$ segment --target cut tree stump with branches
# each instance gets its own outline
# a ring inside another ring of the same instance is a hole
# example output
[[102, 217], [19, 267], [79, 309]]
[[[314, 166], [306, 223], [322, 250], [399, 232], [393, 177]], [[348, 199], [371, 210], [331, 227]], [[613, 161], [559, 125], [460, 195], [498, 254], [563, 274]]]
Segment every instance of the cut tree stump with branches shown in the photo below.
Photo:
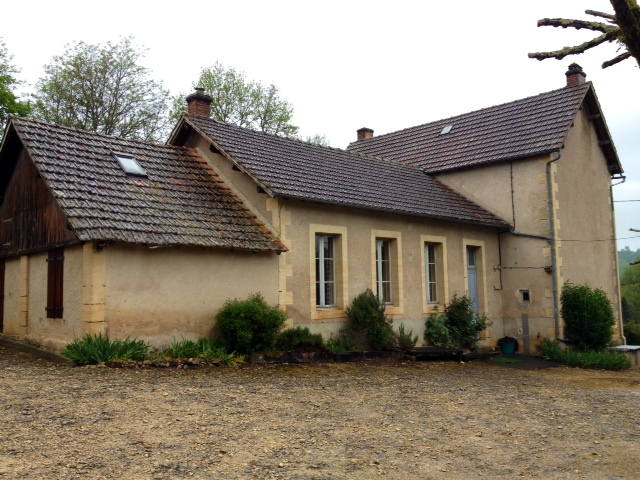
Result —
[[528, 57], [540, 60], [555, 58], [560, 60], [569, 55], [581, 54], [588, 50], [606, 42], [616, 42], [626, 51], [603, 63], [601, 68], [606, 68], [629, 58], [633, 57], [640, 67], [640, 8], [636, 0], [610, 0], [615, 13], [614, 15], [592, 10], [586, 10], [585, 14], [604, 19], [606, 22], [556, 18], [545, 18], [538, 21], [538, 26], [547, 26], [567, 28], [584, 29], [600, 33], [600, 35], [584, 43], [554, 51], [529, 53]]

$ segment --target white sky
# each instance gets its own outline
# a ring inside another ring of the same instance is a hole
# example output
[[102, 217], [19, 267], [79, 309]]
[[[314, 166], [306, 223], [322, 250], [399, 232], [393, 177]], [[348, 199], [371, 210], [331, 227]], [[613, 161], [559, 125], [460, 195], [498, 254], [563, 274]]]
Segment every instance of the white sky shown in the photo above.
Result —
[[405, 1], [257, 1], [190, 0], [184, 3], [133, 0], [100, 2], [65, 0], [25, 1], [3, 2], [1, 35], [28, 85], [34, 85], [53, 55], [64, 53], [64, 44], [82, 40], [88, 43], [118, 42], [121, 36], [135, 35], [135, 43], [149, 49], [143, 62], [171, 93], [190, 92], [201, 68], [220, 60], [224, 65], [245, 71], [248, 79], [277, 84], [281, 93], [295, 108], [294, 123], [299, 126], [301, 135], [326, 134], [332, 146], [343, 148], [356, 137], [356, 129], [366, 126], [381, 134], [563, 87], [568, 64], [578, 62], [594, 85], [627, 176], [627, 183], [614, 187], [619, 247], [640, 248], [640, 233], [629, 232], [629, 228], [640, 229], [640, 202], [618, 202], [622, 200], [640, 200], [640, 97], [636, 94], [640, 85], [640, 71], [632, 59], [604, 70], [599, 65], [617, 54], [615, 45], [605, 45], [579, 56], [540, 62], [527, 58], [527, 52], [557, 49], [593, 38], [594, 33], [535, 26], [538, 19], [548, 17], [595, 19], [583, 14], [585, 8], [612, 13], [609, 0], [541, 0], [525, 2], [511, 0]]

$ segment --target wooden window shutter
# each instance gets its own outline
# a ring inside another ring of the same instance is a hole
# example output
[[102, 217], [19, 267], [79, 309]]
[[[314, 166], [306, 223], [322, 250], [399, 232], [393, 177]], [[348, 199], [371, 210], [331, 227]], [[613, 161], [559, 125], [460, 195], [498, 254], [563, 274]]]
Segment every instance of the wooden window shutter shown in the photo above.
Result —
[[63, 282], [64, 260], [64, 247], [49, 250], [48, 255], [48, 277], [47, 300], [47, 318], [63, 318]]

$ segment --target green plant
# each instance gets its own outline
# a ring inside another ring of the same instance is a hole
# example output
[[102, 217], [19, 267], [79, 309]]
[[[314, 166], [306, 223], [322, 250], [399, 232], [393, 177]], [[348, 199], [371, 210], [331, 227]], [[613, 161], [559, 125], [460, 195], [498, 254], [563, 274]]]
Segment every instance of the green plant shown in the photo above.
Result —
[[625, 353], [608, 351], [576, 351], [563, 348], [555, 341], [548, 339], [544, 339], [540, 345], [540, 352], [546, 359], [554, 361], [573, 367], [610, 370], [620, 370], [630, 368], [630, 362]]
[[226, 302], [216, 316], [217, 328], [228, 350], [248, 354], [258, 351], [270, 350], [274, 348], [278, 335], [286, 320], [286, 314], [279, 309], [268, 305], [261, 294], [252, 294], [245, 300], [234, 299]]
[[146, 360], [149, 347], [143, 340], [131, 340], [128, 338], [124, 340], [111, 340], [102, 334], [94, 335], [87, 334], [81, 339], [77, 338], [66, 346], [62, 352], [63, 355], [76, 363], [81, 365], [100, 364], [112, 360]]
[[486, 316], [480, 316], [475, 313], [471, 299], [466, 295], [459, 296], [455, 293], [449, 304], [445, 306], [445, 311], [441, 315], [438, 310], [426, 320], [425, 339], [435, 346], [442, 347], [455, 347], [472, 350], [477, 349], [479, 334], [492, 324]]
[[338, 353], [356, 350], [357, 346], [355, 343], [347, 339], [341, 330], [335, 338], [332, 333], [331, 337], [325, 342], [325, 348], [333, 353]]
[[313, 348], [320, 349], [324, 347], [324, 341], [321, 334], [313, 334], [308, 328], [299, 326], [295, 328], [290, 328], [280, 332], [276, 341], [276, 347], [283, 350], [291, 351], [302, 348]]
[[401, 349], [407, 350], [412, 348], [416, 345], [418, 340], [418, 336], [413, 334], [413, 330], [406, 331], [403, 323], [401, 323], [398, 329], [397, 337], [398, 345]]
[[628, 345], [640, 345], [640, 323], [630, 323], [624, 326], [624, 335]]
[[593, 289], [586, 285], [565, 284], [561, 293], [562, 315], [565, 322], [567, 339], [579, 350], [588, 351], [602, 351], [608, 346], [612, 339], [615, 322], [613, 309], [605, 292], [600, 289]]
[[358, 345], [367, 346], [373, 350], [381, 350], [388, 345], [392, 337], [392, 326], [385, 312], [385, 306], [371, 290], [367, 289], [353, 299], [352, 304], [345, 309], [348, 320], [344, 328], [344, 333], [348, 339]]
[[455, 343], [447, 326], [447, 317], [445, 313], [440, 313], [438, 307], [435, 307], [435, 311], [426, 319], [425, 326], [424, 339], [430, 344], [437, 347], [446, 348], [452, 347]]
[[234, 354], [227, 353], [225, 349], [217, 340], [209, 339], [201, 337], [196, 342], [184, 339], [180, 341], [173, 340], [168, 348], [162, 350], [159, 354], [160, 357], [177, 359], [200, 358], [208, 360], [225, 358], [229, 357], [234, 359]]

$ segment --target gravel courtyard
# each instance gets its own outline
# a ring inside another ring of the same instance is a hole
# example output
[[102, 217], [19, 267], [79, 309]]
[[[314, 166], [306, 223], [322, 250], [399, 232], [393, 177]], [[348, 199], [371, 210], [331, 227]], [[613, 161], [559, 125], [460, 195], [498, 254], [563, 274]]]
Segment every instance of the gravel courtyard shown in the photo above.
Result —
[[523, 371], [483, 362], [464, 363], [375, 361], [341, 364], [254, 366], [236, 368], [142, 369], [79, 368], [52, 364], [0, 346], [0, 479], [185, 479], [364, 479], [549, 478], [640, 479], [640, 371], [606, 372], [559, 368]]

